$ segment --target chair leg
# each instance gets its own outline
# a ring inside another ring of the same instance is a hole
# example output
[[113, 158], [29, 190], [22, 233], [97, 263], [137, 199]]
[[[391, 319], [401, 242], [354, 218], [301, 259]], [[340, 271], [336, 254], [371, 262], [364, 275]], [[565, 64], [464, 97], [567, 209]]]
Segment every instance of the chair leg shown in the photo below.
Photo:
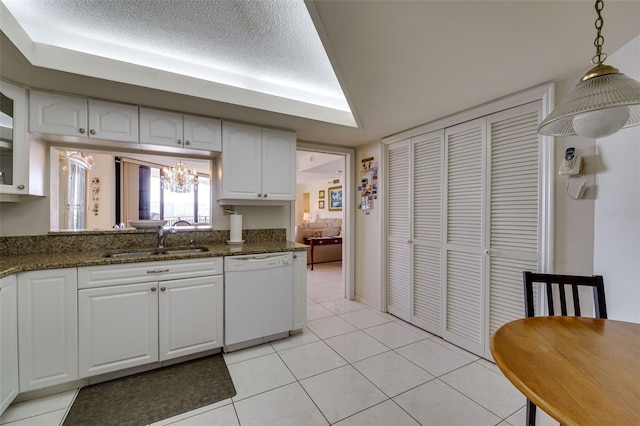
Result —
[[535, 426], [536, 421], [536, 405], [533, 403], [528, 399], [527, 398], [526, 409], [526, 425], [529, 426]]

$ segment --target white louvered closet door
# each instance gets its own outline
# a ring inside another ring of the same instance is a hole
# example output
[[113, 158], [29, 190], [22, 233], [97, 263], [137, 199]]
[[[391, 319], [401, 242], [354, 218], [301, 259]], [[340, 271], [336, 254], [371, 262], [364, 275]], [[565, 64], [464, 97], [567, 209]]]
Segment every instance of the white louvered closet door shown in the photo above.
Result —
[[412, 313], [411, 323], [442, 337], [442, 185], [443, 164], [444, 131], [442, 130], [412, 138], [413, 152], [413, 205], [412, 270], [413, 274]]
[[489, 287], [487, 333], [484, 351], [485, 358], [491, 359], [489, 344], [491, 335], [503, 324], [525, 316], [522, 276], [524, 270], [537, 271], [540, 260], [540, 210], [541, 188], [540, 144], [537, 128], [541, 114], [541, 102], [535, 102], [486, 117], [489, 140], [488, 186], [486, 231], [488, 236], [489, 256], [486, 278]]
[[392, 314], [406, 321], [410, 321], [411, 312], [410, 307], [411, 293], [410, 260], [410, 248], [409, 241], [411, 233], [410, 214], [410, 169], [411, 165], [410, 150], [410, 139], [389, 146], [387, 153], [387, 159], [386, 163], [388, 168], [387, 185], [387, 266], [386, 270], [387, 294], [387, 311]]
[[482, 353], [484, 346], [484, 305], [483, 260], [484, 254], [483, 231], [483, 201], [484, 163], [486, 144], [485, 118], [483, 118], [445, 129], [445, 219], [444, 270], [445, 294], [443, 299], [444, 307], [444, 322], [443, 338], [476, 354]]

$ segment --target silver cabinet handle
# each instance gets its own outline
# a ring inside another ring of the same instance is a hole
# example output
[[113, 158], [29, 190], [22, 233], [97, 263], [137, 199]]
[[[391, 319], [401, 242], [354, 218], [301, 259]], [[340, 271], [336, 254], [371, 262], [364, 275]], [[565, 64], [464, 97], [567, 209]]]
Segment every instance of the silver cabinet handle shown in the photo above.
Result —
[[157, 291], [156, 290], [156, 287], [152, 287], [151, 290], [153, 292]]
[[88, 132], [92, 135], [95, 135], [96, 133], [97, 132], [93, 129], [92, 129]]
[[147, 274], [154, 274], [170, 272], [170, 269], [164, 269], [162, 270], [149, 270], [148, 269]]
[[177, 140], [177, 144], [182, 145], [182, 141], [183, 140], [179, 139]]
[[294, 254], [293, 257], [295, 259], [297, 259], [297, 255]]
[[85, 133], [85, 129], [84, 128], [80, 128], [79, 131], [82, 135], [83, 134]]
[[258, 195], [257, 193], [258, 198], [261, 198], [262, 196], [263, 195], [259, 193]]
[[160, 289], [163, 293], [166, 289], [166, 287], [161, 287]]
[[188, 141], [185, 141], [185, 145], [190, 145], [190, 141], [186, 140]]
[[264, 194], [263, 197], [263, 198], [267, 198], [268, 196], [268, 194]]
[[408, 244], [412, 243], [412, 240], [408, 239], [407, 238], [406, 243], [410, 243]]
[[25, 185], [21, 184], [17, 186], [17, 189], [22, 190], [26, 189], [25, 188]]

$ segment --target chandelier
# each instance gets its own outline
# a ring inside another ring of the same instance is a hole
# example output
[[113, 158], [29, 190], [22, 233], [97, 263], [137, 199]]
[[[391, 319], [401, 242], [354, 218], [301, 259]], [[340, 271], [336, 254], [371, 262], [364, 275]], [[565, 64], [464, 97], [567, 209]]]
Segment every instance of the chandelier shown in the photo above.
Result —
[[634, 126], [640, 124], [640, 83], [620, 73], [618, 69], [602, 64], [607, 56], [602, 50], [604, 38], [601, 34], [603, 20], [601, 12], [604, 6], [602, 0], [596, 0], [595, 7], [597, 17], [595, 24], [597, 32], [594, 42], [596, 53], [591, 61], [594, 67], [588, 71], [570, 94], [542, 122], [538, 128], [538, 133], [551, 136], [578, 135], [594, 139], [605, 137], [615, 133], [622, 128]]
[[198, 185], [198, 177], [195, 170], [189, 170], [180, 160], [174, 165], [169, 167], [165, 167], [162, 169], [161, 180], [162, 188], [171, 192], [180, 193], [189, 193]]

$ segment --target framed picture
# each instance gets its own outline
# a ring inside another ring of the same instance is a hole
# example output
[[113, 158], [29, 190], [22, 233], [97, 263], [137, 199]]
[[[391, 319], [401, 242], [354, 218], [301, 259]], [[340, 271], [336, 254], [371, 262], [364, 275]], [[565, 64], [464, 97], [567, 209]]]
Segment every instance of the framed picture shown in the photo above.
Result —
[[325, 201], [323, 200], [321, 200], [317, 203], [319, 203], [318, 206], [319, 209], [324, 209], [325, 207]]
[[341, 211], [343, 203], [342, 192], [342, 186], [332, 187], [328, 188], [329, 196], [329, 204], [328, 211]]
[[325, 198], [325, 190], [320, 190], [319, 193], [318, 197], [321, 201], [322, 200]]

